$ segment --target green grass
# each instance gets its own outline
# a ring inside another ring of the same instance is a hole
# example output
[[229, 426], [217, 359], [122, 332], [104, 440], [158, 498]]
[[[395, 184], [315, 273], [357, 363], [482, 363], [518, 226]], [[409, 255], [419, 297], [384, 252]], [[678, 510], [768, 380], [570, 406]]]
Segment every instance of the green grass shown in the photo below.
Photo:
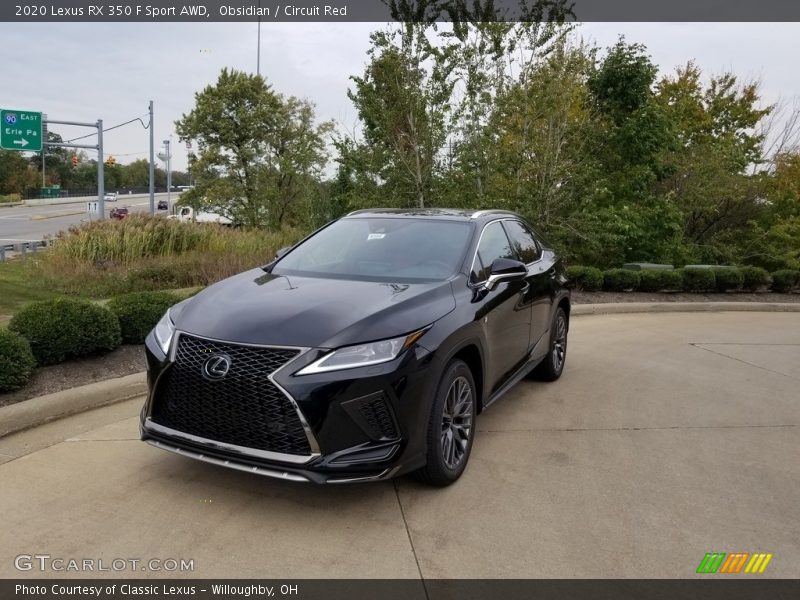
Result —
[[38, 258], [8, 260], [0, 264], [0, 322], [7, 321], [14, 312], [27, 303], [34, 301], [51, 299], [63, 295], [56, 290], [50, 289], [37, 280], [35, 272]]

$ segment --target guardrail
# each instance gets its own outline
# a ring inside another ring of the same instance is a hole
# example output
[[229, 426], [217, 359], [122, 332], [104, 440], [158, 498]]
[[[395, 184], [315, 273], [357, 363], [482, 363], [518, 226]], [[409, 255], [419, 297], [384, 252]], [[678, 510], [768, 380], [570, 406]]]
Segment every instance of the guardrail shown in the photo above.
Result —
[[0, 240], [0, 262], [3, 262], [13, 254], [23, 257], [27, 256], [28, 252], [36, 254], [39, 248], [45, 248], [49, 246], [51, 242], [50, 240], [38, 240], [14, 241], [14, 243], [7, 244], [1, 243], [5, 240]]

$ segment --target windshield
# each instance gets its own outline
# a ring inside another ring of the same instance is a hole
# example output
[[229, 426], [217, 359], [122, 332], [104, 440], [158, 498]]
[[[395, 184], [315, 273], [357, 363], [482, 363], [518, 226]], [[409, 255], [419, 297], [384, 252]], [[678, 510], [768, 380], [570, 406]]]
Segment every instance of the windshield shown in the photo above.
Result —
[[346, 218], [332, 224], [301, 244], [279, 260], [271, 272], [281, 275], [298, 275], [397, 282], [408, 281], [433, 281], [446, 279], [455, 273], [463, 260], [472, 229], [472, 223], [436, 219], [386, 218]]

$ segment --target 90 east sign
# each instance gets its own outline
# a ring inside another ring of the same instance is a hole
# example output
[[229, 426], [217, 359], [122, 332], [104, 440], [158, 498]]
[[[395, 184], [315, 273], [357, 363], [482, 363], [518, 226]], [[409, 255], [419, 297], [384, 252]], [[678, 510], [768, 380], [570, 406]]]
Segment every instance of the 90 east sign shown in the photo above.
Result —
[[42, 113], [37, 112], [2, 109], [0, 113], [0, 149], [38, 152], [42, 150]]

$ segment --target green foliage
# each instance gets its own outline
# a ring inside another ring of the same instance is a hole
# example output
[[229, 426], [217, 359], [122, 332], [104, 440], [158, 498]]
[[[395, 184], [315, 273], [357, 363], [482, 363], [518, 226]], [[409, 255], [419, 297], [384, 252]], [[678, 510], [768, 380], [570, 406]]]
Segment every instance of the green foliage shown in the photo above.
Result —
[[717, 292], [738, 291], [742, 288], [744, 280], [743, 275], [739, 269], [728, 267], [719, 267], [713, 269], [715, 277], [715, 284]]
[[710, 268], [685, 268], [682, 270], [683, 284], [683, 289], [688, 292], [702, 292], [713, 291], [716, 287], [716, 280], [714, 270]]
[[622, 269], [616, 268], [607, 270], [603, 272], [603, 290], [617, 292], [628, 291], [632, 291], [638, 288], [640, 280], [640, 272], [627, 269]]
[[[41, 253], [35, 266], [35, 278], [49, 289], [64, 293], [102, 298], [130, 292], [205, 286], [240, 272], [268, 263], [279, 248], [291, 245], [305, 234], [302, 230], [287, 229], [275, 232], [254, 229], [232, 228], [206, 224], [185, 223], [142, 215], [133, 215], [121, 221], [105, 220], [72, 228], [57, 239], [55, 245], [46, 253]], [[0, 268], [0, 289], [2, 289], [2, 268]]]
[[568, 280], [577, 290], [589, 292], [595, 292], [602, 290], [603, 280], [603, 274], [601, 270], [594, 267], [578, 266], [569, 266], [566, 271]]
[[45, 365], [59, 363], [68, 358], [79, 357], [114, 349], [121, 344], [120, 324], [115, 315], [105, 308], [91, 302], [65, 298], [33, 303], [25, 307], [13, 317], [9, 323], [8, 328], [27, 339], [38, 364]]
[[298, 206], [311, 189], [317, 186], [327, 160], [326, 138], [333, 128], [331, 123], [317, 124], [313, 104], [306, 100], [283, 96], [272, 89], [261, 76], [223, 68], [216, 84], [195, 94], [195, 108], [174, 124], [181, 140], [196, 142], [199, 152], [190, 156], [190, 171], [197, 181], [196, 188], [185, 194], [185, 202], [197, 208], [211, 208], [244, 225], [281, 227], [292, 220], [299, 222], [305, 214]]
[[665, 269], [663, 270], [643, 270], [639, 272], [640, 276], [639, 290], [646, 292], [677, 291], [681, 289], [682, 285], [682, 275], [679, 271]]
[[772, 284], [771, 288], [773, 291], [782, 293], [789, 292], [800, 286], [800, 271], [787, 269], [772, 272]]
[[177, 303], [179, 299], [176, 295], [166, 292], [134, 292], [112, 298], [106, 306], [118, 317], [121, 329], [122, 340], [123, 344], [142, 344], [149, 331], [154, 327], [168, 308]]
[[0, 328], [0, 393], [12, 391], [26, 384], [29, 380], [35, 366], [35, 361], [29, 343], [24, 338], [13, 332]]
[[764, 269], [759, 267], [746, 266], [739, 269], [742, 275], [742, 289], [745, 291], [753, 292], [768, 287], [771, 280], [768, 272]]

